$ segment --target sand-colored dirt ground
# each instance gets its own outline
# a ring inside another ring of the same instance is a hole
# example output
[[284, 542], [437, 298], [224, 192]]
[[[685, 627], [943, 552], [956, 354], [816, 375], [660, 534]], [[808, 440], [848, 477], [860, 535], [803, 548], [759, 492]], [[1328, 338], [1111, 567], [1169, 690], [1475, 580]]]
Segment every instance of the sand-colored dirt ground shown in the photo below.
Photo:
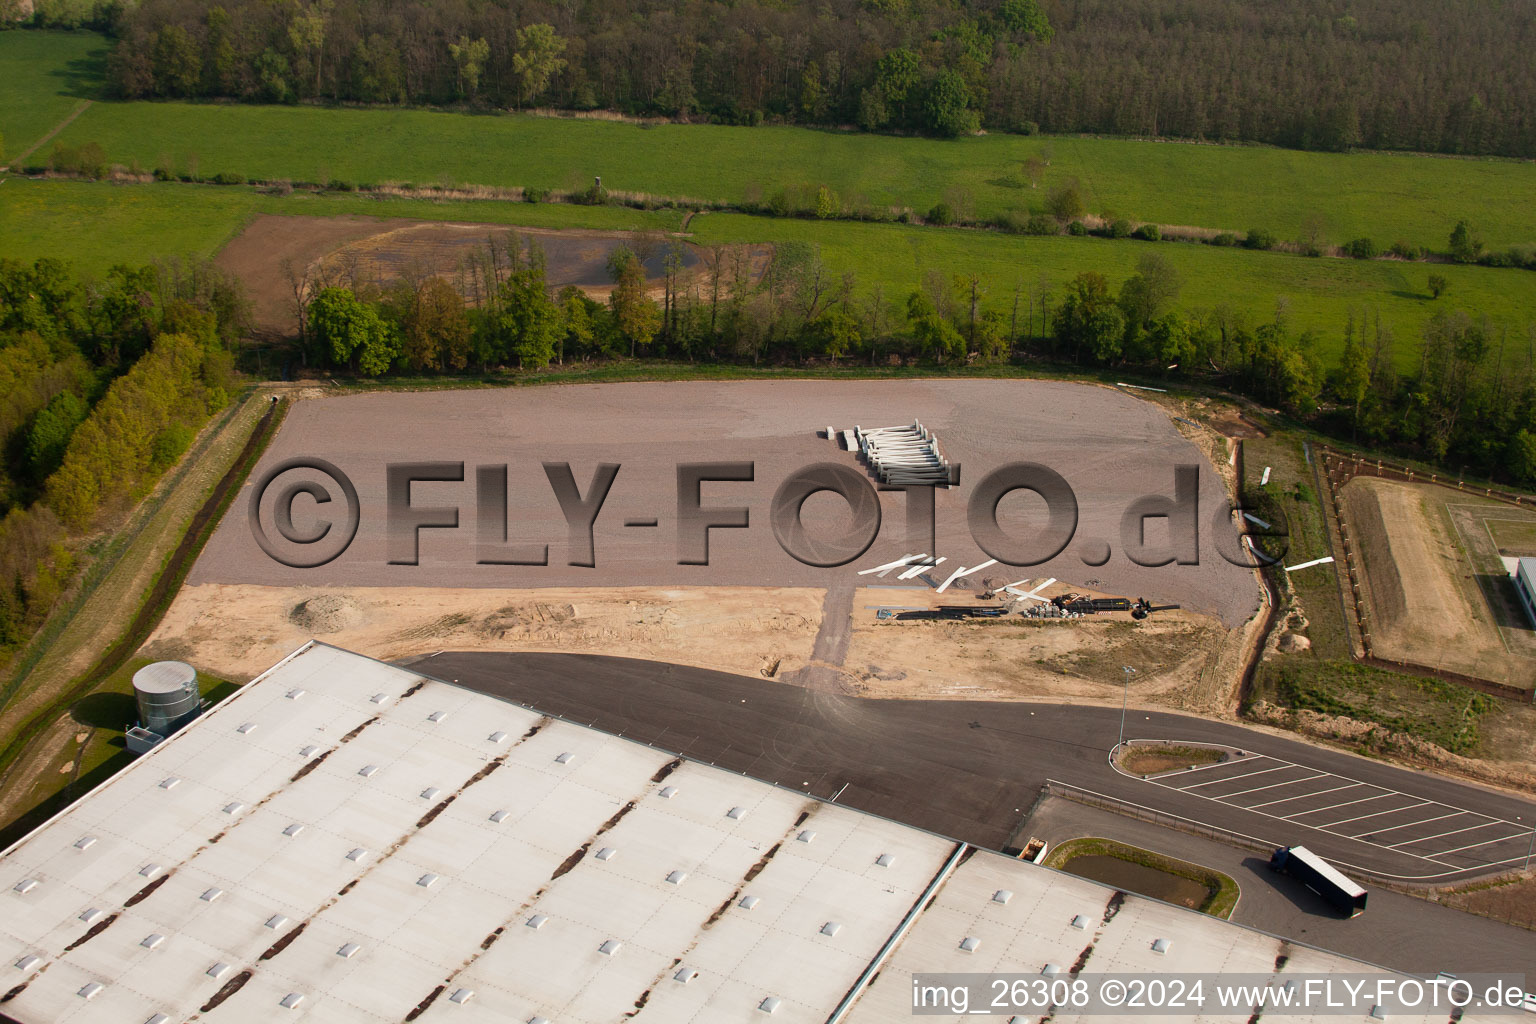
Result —
[[[774, 668], [779, 675], [804, 665], [811, 653], [821, 616], [822, 592], [812, 589], [776, 588], [503, 590], [399, 587], [314, 589], [207, 584], [184, 587], [144, 649], [150, 656], [181, 658], [229, 679], [250, 679], [311, 638], [390, 661], [445, 649], [539, 651], [618, 654], [753, 675]], [[321, 597], [339, 598], [346, 613], [305, 624], [302, 604]]]
[[1530, 686], [1536, 678], [1536, 660], [1512, 652], [1501, 636], [1488, 603], [1478, 587], [1474, 571], [1447, 518], [1439, 488], [1360, 477], [1348, 483], [1340, 492], [1351, 534], [1363, 558], [1365, 607], [1373, 648], [1382, 657], [1436, 667], [1518, 686]]

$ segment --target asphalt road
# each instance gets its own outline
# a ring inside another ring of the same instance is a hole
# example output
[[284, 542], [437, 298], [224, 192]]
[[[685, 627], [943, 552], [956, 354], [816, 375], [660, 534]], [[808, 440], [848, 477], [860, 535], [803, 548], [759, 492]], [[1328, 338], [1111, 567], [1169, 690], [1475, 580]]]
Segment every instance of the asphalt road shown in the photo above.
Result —
[[[1004, 847], [1030, 810], [1047, 778], [1283, 845], [1303, 844], [1339, 864], [1382, 874], [1447, 881], [1475, 875], [1341, 835], [1122, 775], [1106, 759], [1118, 738], [1122, 714], [1109, 708], [1018, 703], [866, 700], [769, 680], [635, 659], [573, 654], [446, 652], [413, 662], [424, 673], [690, 757], [985, 847]], [[1126, 721], [1125, 736], [1225, 744], [1510, 822], [1536, 825], [1536, 804], [1506, 794], [1216, 722], [1182, 715], [1133, 711]]]
[[1219, 843], [1052, 797], [1043, 802], [1030, 822], [1030, 832], [1053, 844], [1085, 835], [1115, 839], [1226, 873], [1237, 881], [1242, 894], [1231, 920], [1256, 929], [1411, 974], [1504, 972], [1532, 974], [1532, 948], [1536, 940], [1530, 931], [1369, 885], [1367, 910], [1359, 918], [1345, 919], [1296, 879], [1270, 871], [1266, 858]]

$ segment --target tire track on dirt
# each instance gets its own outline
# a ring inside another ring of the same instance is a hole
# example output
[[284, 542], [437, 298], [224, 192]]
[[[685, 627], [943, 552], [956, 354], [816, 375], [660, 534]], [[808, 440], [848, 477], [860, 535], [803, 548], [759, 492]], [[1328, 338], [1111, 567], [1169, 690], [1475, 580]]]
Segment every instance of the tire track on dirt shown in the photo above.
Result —
[[13, 167], [21, 166], [22, 162], [51, 141], [92, 105], [94, 101], [87, 99], [81, 101], [72, 113], [35, 143], [7, 165]]

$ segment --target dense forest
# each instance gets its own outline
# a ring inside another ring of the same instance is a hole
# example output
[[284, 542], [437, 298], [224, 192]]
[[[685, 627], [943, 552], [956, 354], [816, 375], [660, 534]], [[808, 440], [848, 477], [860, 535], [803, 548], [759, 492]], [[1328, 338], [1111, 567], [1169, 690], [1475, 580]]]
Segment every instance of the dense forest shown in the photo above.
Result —
[[[1339, 366], [1324, 366], [1317, 333], [1295, 329], [1283, 300], [1263, 323], [1225, 306], [1195, 309], [1180, 305], [1181, 277], [1162, 256], [1148, 251], [1128, 278], [1115, 284], [1099, 273], [1083, 272], [1063, 284], [1021, 282], [1009, 295], [987, 294], [978, 275], [927, 272], [918, 288], [902, 296], [859, 286], [855, 272], [832, 273], [813, 245], [780, 243], [757, 275], [748, 246], [707, 246], [699, 275], [684, 275], [680, 240], [641, 236], [613, 251], [608, 267], [614, 286], [606, 302], [595, 301], [573, 286], [551, 295], [537, 241], [493, 241], [461, 267], [456, 283], [422, 273], [387, 286], [346, 276], [293, 278], [303, 357], [312, 368], [332, 367], [366, 375], [449, 372], [633, 357], [743, 364], [1046, 364], [1102, 368], [1222, 385], [1285, 409], [1342, 437], [1508, 483], [1536, 487], [1536, 323], [1517, 336], [1451, 304], [1431, 318], [1421, 337], [1399, 339], [1367, 308], [1337, 326], [1345, 344]], [[644, 268], [645, 262], [663, 267], [661, 300], [650, 298]], [[1417, 368], [1400, 373], [1399, 344], [1420, 350]]]
[[491, 3], [334, 0], [94, 0], [37, 0], [34, 23], [92, 22], [118, 36], [110, 71], [114, 90], [127, 97], [228, 97], [259, 102], [322, 101], [596, 109], [751, 124], [766, 120], [952, 135], [976, 130], [1074, 132], [1250, 141], [1313, 149], [1380, 148], [1532, 157], [1536, 146], [1536, 4], [1449, 0], [1291, 0], [1282, 4], [1234, 0], [764, 0], [569, 0], [497, 0]]
[[0, 653], [16, 647], [37, 627], [75, 571], [78, 542], [90, 534], [102, 516], [137, 500], [182, 455], [210, 413], [227, 404], [233, 345], [247, 327], [248, 315], [240, 284], [210, 265], [176, 261], [147, 267], [114, 267], [104, 281], [81, 282], [59, 261], [42, 259], [30, 265], [0, 259]]

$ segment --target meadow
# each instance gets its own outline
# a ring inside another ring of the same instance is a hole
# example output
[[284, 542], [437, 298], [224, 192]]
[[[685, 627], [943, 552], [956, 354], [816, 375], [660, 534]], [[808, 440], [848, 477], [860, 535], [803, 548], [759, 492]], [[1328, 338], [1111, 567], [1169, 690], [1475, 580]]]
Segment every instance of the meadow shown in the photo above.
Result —
[[[889, 302], [900, 302], [932, 270], [981, 277], [985, 307], [1011, 313], [1015, 286], [1021, 288], [1020, 329], [1042, 281], [1057, 297], [1064, 282], [1086, 269], [1102, 273], [1116, 289], [1146, 252], [1161, 255], [1184, 281], [1178, 304], [1190, 310], [1227, 305], [1256, 323], [1271, 319], [1282, 299], [1295, 330], [1314, 330], [1325, 362], [1336, 360], [1347, 316], [1369, 310], [1394, 330], [1400, 367], [1414, 370], [1424, 324], [1439, 309], [1473, 309], [1522, 339], [1535, 310], [1531, 272], [1448, 265], [1325, 259], [1187, 244], [1114, 241], [1090, 237], [1030, 237], [975, 230], [787, 219], [713, 213], [693, 216], [688, 233], [696, 244], [803, 242], [816, 246], [833, 272], [854, 271], [860, 294], [880, 287]], [[386, 198], [350, 193], [270, 195], [249, 187], [165, 183], [125, 185], [11, 177], [0, 188], [0, 251], [18, 257], [52, 256], [69, 260], [84, 271], [100, 274], [115, 263], [137, 263], [153, 255], [212, 256], [259, 213], [326, 216], [353, 215], [496, 223], [530, 227], [676, 231], [681, 222], [678, 210], [641, 211], [623, 207]], [[1450, 290], [1439, 300], [1430, 299], [1425, 280], [1431, 270], [1446, 277]]]
[[[1090, 212], [1129, 220], [1230, 230], [1267, 229], [1283, 240], [1311, 237], [1338, 244], [1367, 235], [1384, 248], [1396, 241], [1443, 251], [1454, 223], [1466, 218], [1491, 247], [1536, 241], [1536, 165], [1524, 161], [1456, 159], [1373, 153], [1338, 154], [1119, 139], [993, 135], [945, 141], [798, 128], [628, 124], [602, 120], [381, 108], [370, 109], [139, 102], [95, 104], [61, 134], [60, 141], [76, 146], [95, 141], [117, 163], [209, 177], [222, 173], [269, 180], [518, 186], [563, 190], [585, 189], [597, 175], [610, 190], [715, 202], [765, 202], [785, 188], [812, 197], [825, 184], [846, 207], [906, 208], [921, 216], [942, 199], [958, 200], [975, 218], [1042, 210], [1052, 189], [1075, 180]], [[1031, 157], [1049, 161], [1034, 186], [1022, 168]]]
[[161, 256], [211, 257], [252, 219], [263, 213], [320, 216], [360, 215], [495, 223], [530, 227], [676, 231], [681, 215], [676, 211], [645, 212], [628, 208], [470, 201], [440, 201], [373, 197], [360, 194], [295, 192], [287, 196], [268, 195], [249, 187], [159, 183], [136, 185], [9, 177], [0, 188], [0, 253], [29, 260], [47, 256], [67, 260], [84, 272], [99, 275], [115, 264], [136, 264]]
[[[1011, 312], [1015, 287], [1021, 288], [1020, 317], [1043, 280], [1059, 302], [1060, 287], [1081, 271], [1098, 271], [1116, 291], [1145, 253], [1156, 253], [1178, 271], [1183, 285], [1177, 304], [1189, 310], [1228, 306], [1256, 324], [1272, 319], [1282, 300], [1294, 331], [1313, 330], [1323, 362], [1333, 366], [1343, 348], [1343, 327], [1349, 315], [1369, 311], [1395, 332], [1397, 364], [1404, 370], [1416, 370], [1424, 325], [1439, 310], [1465, 309], [1488, 316], [1496, 329], [1507, 328], [1513, 338], [1522, 340], [1536, 310], [1536, 284], [1529, 271], [1452, 265], [1325, 259], [1181, 243], [1116, 241], [1092, 237], [1030, 237], [975, 230], [776, 219], [730, 214], [707, 214], [694, 217], [688, 228], [695, 243], [803, 241], [818, 246], [825, 262], [835, 271], [853, 270], [863, 292], [879, 284], [889, 299], [901, 299], [920, 284], [928, 271], [980, 276], [985, 293], [984, 307]], [[1439, 300], [1432, 299], [1425, 284], [1430, 271], [1445, 276], [1450, 288]]]
[[4, 142], [0, 165], [22, 154], [67, 117], [86, 98], [94, 96], [99, 89], [109, 42], [95, 33], [0, 31], [0, 129]]

